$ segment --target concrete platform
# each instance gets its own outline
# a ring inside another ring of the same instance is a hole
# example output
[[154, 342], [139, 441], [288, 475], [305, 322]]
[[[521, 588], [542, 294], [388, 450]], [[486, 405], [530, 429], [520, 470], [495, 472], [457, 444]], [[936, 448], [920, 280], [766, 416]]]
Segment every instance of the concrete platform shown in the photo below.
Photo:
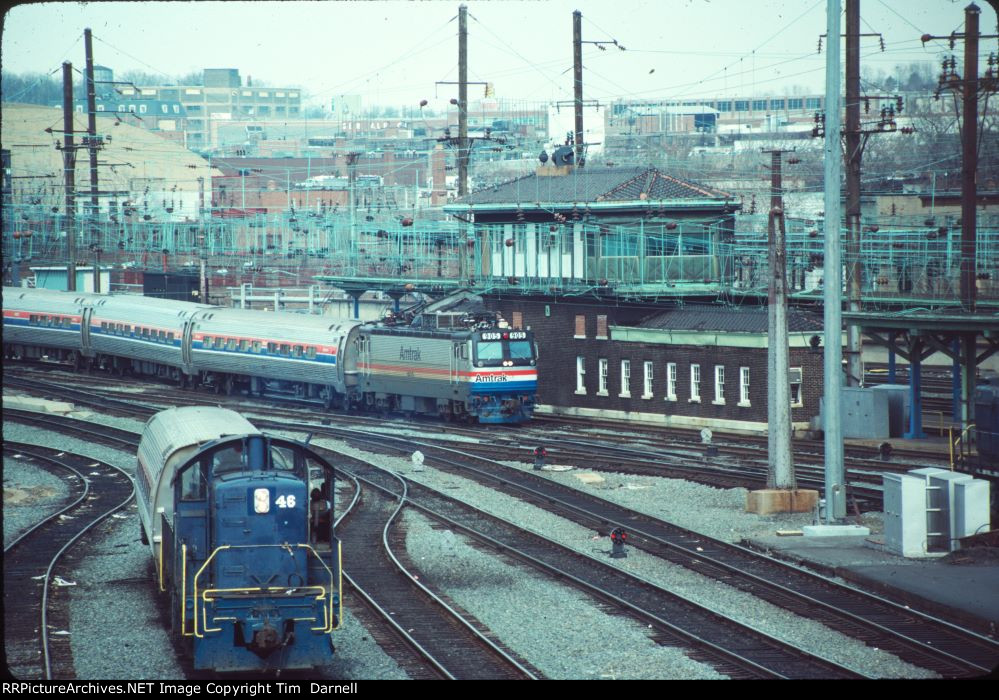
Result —
[[876, 538], [857, 536], [831, 537], [773, 536], [745, 540], [743, 544], [752, 548], [769, 552], [774, 557], [794, 562], [811, 569], [842, 578], [858, 587], [925, 613], [947, 620], [994, 638], [999, 638], [999, 551], [995, 548], [977, 548], [955, 552], [938, 558], [913, 560], [900, 557], [879, 549]]

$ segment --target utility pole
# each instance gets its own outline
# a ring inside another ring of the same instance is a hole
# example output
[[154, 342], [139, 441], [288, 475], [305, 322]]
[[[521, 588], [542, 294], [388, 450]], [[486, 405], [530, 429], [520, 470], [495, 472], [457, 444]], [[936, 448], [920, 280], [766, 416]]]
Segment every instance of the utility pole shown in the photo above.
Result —
[[[842, 165], [840, 150], [840, 41], [830, 39], [826, 59], [824, 159], [824, 276], [823, 289], [825, 340], [824, 361], [823, 417], [825, 469], [825, 525], [833, 525], [842, 521], [846, 514], [844, 452], [841, 412], [842, 365], [841, 250], [841, 209], [840, 184]], [[829, 37], [840, 37], [840, 0], [827, 0], [827, 33]]]
[[[942, 36], [922, 35], [922, 43], [935, 39], [947, 39], [952, 50], [957, 39], [963, 38], [965, 43], [963, 79], [956, 74], [956, 58], [944, 59], [937, 98], [941, 89], [953, 90], [962, 94], [962, 171], [960, 271], [960, 294], [962, 307], [966, 312], [975, 313], [977, 304], [976, 271], [977, 245], [977, 186], [976, 177], [978, 161], [978, 92], [994, 92], [999, 86], [995, 70], [996, 58], [994, 54], [989, 57], [989, 70], [981, 82], [978, 77], [978, 40], [995, 38], [999, 35], [980, 35], [979, 30], [980, 8], [972, 2], [965, 9], [965, 32]], [[974, 405], [973, 396], [977, 363], [976, 352], [976, 334], [970, 333], [963, 336], [963, 358], [964, 372], [962, 378], [963, 422], [967, 427], [974, 423]], [[989, 0], [998, 13], [999, 3]]]
[[68, 253], [67, 276], [67, 291], [76, 291], [76, 270], [75, 221], [75, 148], [73, 114], [72, 64], [68, 62], [63, 62], [63, 95], [64, 125], [63, 155], [64, 165], [66, 230]]
[[[846, 103], [845, 107], [846, 119], [845, 129], [847, 198], [846, 207], [847, 241], [846, 251], [847, 263], [847, 293], [850, 312], [861, 311], [861, 274], [860, 247], [861, 225], [861, 164], [862, 156], [860, 110], [860, 0], [846, 0]], [[863, 379], [862, 342], [860, 328], [856, 323], [847, 323], [847, 385], [853, 387], [861, 386]]]
[[771, 204], [768, 222], [768, 253], [769, 271], [768, 304], [768, 433], [769, 460], [767, 489], [797, 489], [792, 456], [789, 367], [789, 353], [787, 321], [788, 299], [784, 206], [782, 192], [782, 156], [785, 150], [763, 150], [771, 155]]
[[92, 38], [91, 29], [85, 28], [85, 46], [86, 60], [85, 71], [88, 123], [88, 142], [90, 177], [91, 214], [96, 215], [99, 209], [98, 194], [98, 176], [96, 118], [96, 106]]
[[463, 198], [468, 192], [468, 167], [470, 151], [468, 137], [468, 92], [467, 71], [468, 67], [467, 44], [467, 6], [463, 4], [459, 8], [459, 82], [458, 105], [459, 131], [457, 157], [458, 179], [458, 196]]
[[584, 165], [583, 142], [583, 104], [582, 59], [581, 12], [576, 9], [573, 14], [574, 94], [574, 108], [575, 130], [574, 140], [575, 148], [575, 163], [580, 167]]
[[352, 242], [356, 241], [356, 162], [361, 154], [358, 152], [348, 152], [346, 156], [348, 171], [349, 217], [350, 215], [350, 238]]

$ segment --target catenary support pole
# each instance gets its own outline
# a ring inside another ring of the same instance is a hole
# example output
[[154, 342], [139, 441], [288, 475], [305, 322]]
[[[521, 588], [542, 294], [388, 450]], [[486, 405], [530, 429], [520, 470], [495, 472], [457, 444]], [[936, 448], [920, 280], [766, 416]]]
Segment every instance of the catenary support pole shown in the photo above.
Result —
[[824, 428], [826, 524], [836, 524], [845, 517], [846, 509], [844, 488], [844, 454], [841, 416], [842, 344], [841, 201], [840, 197], [842, 161], [840, 145], [841, 106], [840, 93], [840, 0], [827, 0], [827, 36], [831, 37], [826, 56], [824, 171], [824, 315], [825, 337], [824, 362]]

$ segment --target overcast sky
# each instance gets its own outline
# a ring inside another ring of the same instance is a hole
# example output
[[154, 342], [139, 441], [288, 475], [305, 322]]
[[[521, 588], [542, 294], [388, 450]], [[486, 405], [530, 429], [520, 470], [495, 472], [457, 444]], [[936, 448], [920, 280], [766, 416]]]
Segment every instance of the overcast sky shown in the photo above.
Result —
[[[15, 7], [6, 12], [2, 40], [3, 71], [57, 71], [65, 59], [81, 70], [84, 65], [83, 29], [92, 28], [96, 63], [121, 72], [134, 69], [169, 77], [209, 68], [232, 68], [274, 86], [301, 86], [318, 102], [343, 94], [361, 94], [367, 104], [414, 106], [423, 98], [443, 105], [458, 89], [435, 81], [457, 81], [458, 2], [337, 1], [319, 2], [289, 0], [285, 2], [140, 2], [42, 3]], [[469, 80], [494, 83], [496, 96], [533, 103], [572, 98], [572, 10], [583, 12], [583, 40], [616, 40], [628, 50], [584, 45], [584, 97], [605, 100], [617, 98], [661, 98], [780, 93], [797, 85], [815, 93], [823, 91], [825, 54], [816, 52], [820, 34], [825, 32], [826, 0], [566, 0], [534, 1], [465, 0], [469, 10]], [[876, 36], [862, 39], [863, 64], [874, 71], [921, 60], [938, 64], [947, 42], [920, 43], [922, 33], [941, 35], [963, 30], [965, 0], [862, 0], [862, 31], [883, 34], [886, 51], [882, 53]], [[996, 33], [996, 15], [986, 0], [980, 0], [982, 33]], [[998, 48], [995, 39], [982, 42], [982, 56]], [[482, 96], [482, 86], [470, 86], [470, 96]]]

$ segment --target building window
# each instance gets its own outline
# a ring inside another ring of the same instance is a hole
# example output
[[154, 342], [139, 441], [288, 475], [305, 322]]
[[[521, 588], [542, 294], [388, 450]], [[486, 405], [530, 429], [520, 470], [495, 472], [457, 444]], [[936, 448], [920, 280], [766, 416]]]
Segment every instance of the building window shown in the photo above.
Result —
[[677, 367], [676, 363], [667, 363], [667, 391], [666, 400], [673, 401], [677, 400], [676, 390], [677, 386]]
[[735, 111], [744, 112], [749, 110], [749, 100], [735, 100]]
[[821, 109], [821, 99], [817, 97], [813, 98], [806, 98], [805, 103], [806, 109]]
[[728, 112], [732, 111], [732, 101], [721, 101], [717, 103], [717, 109], [721, 112]]
[[599, 382], [597, 395], [606, 396], [608, 395], [607, 387], [608, 373], [608, 360], [605, 358], [599, 358], [598, 363], [599, 373], [598, 380]]
[[767, 100], [753, 100], [753, 111], [765, 111], [767, 108]]
[[643, 392], [642, 399], [651, 399], [653, 395], [653, 362], [649, 361], [645, 361], [643, 364], [644, 370]]
[[788, 110], [801, 110], [803, 107], [803, 99], [799, 98], [792, 98], [788, 100]]
[[630, 379], [631, 375], [630, 368], [630, 360], [621, 360], [621, 387], [619, 397], [631, 397], [630, 388]]
[[586, 395], [585, 382], [585, 360], [583, 356], [577, 356], [576, 363], [576, 394]]
[[770, 101], [771, 109], [776, 110], [783, 110], [785, 107], [785, 100], [781, 99], [774, 99]]
[[608, 330], [607, 315], [597, 315], [597, 322], [596, 339], [608, 339]]
[[691, 364], [691, 371], [690, 402], [700, 402], [700, 381], [701, 377], [699, 364]]
[[585, 327], [586, 329], [585, 319], [585, 315], [575, 315], [575, 323], [574, 338], [585, 338], [586, 334]]
[[747, 407], [751, 405], [749, 395], [750, 371], [748, 367], [740, 367], [740, 395], [739, 406]]
[[791, 399], [791, 407], [803, 407], [802, 394], [802, 367], [793, 367], [789, 369], [789, 376]]
[[519, 311], [514, 311], [512, 314], [512, 328], [519, 330], [523, 328], [523, 313]]
[[725, 373], [723, 365], [715, 365], [715, 380], [714, 385], [715, 391], [714, 404], [722, 405], [725, 403], [724, 392]]

